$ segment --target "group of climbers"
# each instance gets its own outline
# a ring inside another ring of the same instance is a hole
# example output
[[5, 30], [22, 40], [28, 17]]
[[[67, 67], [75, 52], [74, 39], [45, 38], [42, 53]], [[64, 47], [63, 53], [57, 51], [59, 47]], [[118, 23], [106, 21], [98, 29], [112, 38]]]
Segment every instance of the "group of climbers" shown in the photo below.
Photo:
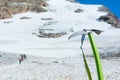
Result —
[[20, 65], [22, 61], [25, 61], [23, 60], [27, 58], [25, 54], [21, 54], [19, 59], [19, 63]]

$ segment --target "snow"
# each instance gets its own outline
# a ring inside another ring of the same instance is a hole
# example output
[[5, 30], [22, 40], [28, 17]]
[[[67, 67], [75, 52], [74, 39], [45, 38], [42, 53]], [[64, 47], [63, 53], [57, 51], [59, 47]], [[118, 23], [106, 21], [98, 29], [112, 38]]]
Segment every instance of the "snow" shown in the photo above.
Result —
[[[105, 31], [100, 35], [99, 36], [95, 34], [94, 35], [99, 51], [105, 53], [120, 53], [120, 47], [119, 49], [120, 41], [120, 30], [118, 29], [113, 28], [108, 24], [103, 22], [99, 22], [95, 19], [99, 18], [99, 16], [104, 15], [107, 13], [97, 11], [99, 6], [102, 6], [100, 5], [85, 5], [77, 3], [72, 3], [68, 1], [64, 0], [50, 0], [46, 2], [50, 5], [46, 8], [49, 12], [39, 13], [34, 13], [30, 12], [18, 14], [14, 15], [13, 18], [2, 20], [0, 20], [0, 55], [6, 54], [4, 55], [9, 58], [0, 57], [0, 66], [0, 80], [84, 80], [82, 79], [87, 80], [86, 73], [84, 69], [84, 66], [80, 49], [79, 50], [80, 44], [80, 37], [82, 36], [75, 37], [74, 39], [68, 40], [68, 37], [75, 32], [85, 29], [99, 29], [103, 31]], [[112, 60], [105, 61], [107, 60], [102, 60], [105, 78], [107, 80], [119, 80], [120, 78], [120, 77], [118, 77], [120, 69], [119, 66], [120, 66], [119, 59], [116, 60], [112, 59]], [[38, 35], [38, 29], [52, 29], [56, 32], [65, 32], [68, 34], [58, 38], [41, 38], [31, 33], [37, 33]], [[85, 39], [84, 46], [85, 54], [88, 55], [92, 55], [92, 53], [88, 38]], [[17, 59], [19, 58], [19, 54], [22, 54], [26, 54], [30, 57], [20, 65], [18, 63]], [[92, 70], [93, 75], [96, 76], [94, 64], [94, 59], [90, 58], [88, 61]], [[83, 9], [83, 12], [80, 13], [76, 13], [73, 11], [77, 9]], [[41, 20], [41, 18], [53, 18], [53, 20]], [[31, 19], [19, 19], [22, 17], [31, 17]], [[48, 22], [51, 22], [51, 24], [45, 26], [44, 24], [50, 23]], [[54, 63], [53, 60], [58, 61], [58, 63]], [[97, 79], [95, 76], [93, 80]], [[72, 28], [73, 32], [70, 32]], [[9, 23], [4, 23], [6, 22], [11, 22]], [[10, 59], [13, 58], [13, 60]]]
[[[41, 57], [31, 56], [27, 55], [27, 59], [25, 60], [20, 64], [18, 63], [15, 58], [11, 56], [17, 62], [8, 65], [9, 64], [1, 65], [0, 68], [0, 80], [88, 80], [86, 72], [84, 68], [84, 64], [82, 58], [82, 56], [74, 57], [55, 58]], [[102, 60], [103, 64], [103, 70], [104, 72], [105, 80], [119, 80], [120, 78], [119, 76], [120, 72], [120, 68], [119, 66], [120, 64], [118, 59], [117, 61], [113, 59], [111, 60]], [[97, 80], [97, 75], [95, 70], [94, 61], [92, 58], [87, 58], [91, 69], [92, 77], [93, 75], [93, 80]], [[6, 57], [10, 57], [9, 53]], [[112, 66], [114, 66], [113, 65], [117, 67], [113, 67]], [[110, 68], [112, 67], [112, 69]]]

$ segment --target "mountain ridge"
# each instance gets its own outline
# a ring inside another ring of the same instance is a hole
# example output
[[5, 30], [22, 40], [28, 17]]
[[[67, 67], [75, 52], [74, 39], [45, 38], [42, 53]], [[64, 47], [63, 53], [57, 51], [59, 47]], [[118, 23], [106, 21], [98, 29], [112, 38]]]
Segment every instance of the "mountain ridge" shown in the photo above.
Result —
[[[5, 19], [10, 18], [15, 14], [22, 13], [30, 11], [35, 12], [39, 12], [37, 13], [41, 12], [45, 12], [48, 11], [43, 7], [47, 7], [49, 4], [45, 1], [47, 0], [0, 0], [0, 19]], [[98, 8], [98, 11], [102, 12], [106, 12], [108, 14], [100, 16], [98, 19], [100, 22], [102, 21], [107, 23], [114, 27], [119, 28], [120, 28], [120, 20], [106, 7], [102, 5], [102, 6]], [[80, 9], [76, 9], [78, 10], [75, 10], [75, 12], [79, 12], [84, 11]], [[73, 0], [67, 0], [65, 1], [76, 2]]]

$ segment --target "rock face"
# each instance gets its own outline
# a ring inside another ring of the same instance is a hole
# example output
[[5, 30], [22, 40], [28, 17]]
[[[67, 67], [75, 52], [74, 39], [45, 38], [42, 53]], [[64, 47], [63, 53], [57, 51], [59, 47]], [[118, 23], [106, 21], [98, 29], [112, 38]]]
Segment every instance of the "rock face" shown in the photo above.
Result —
[[99, 7], [99, 10], [97, 11], [106, 12], [107, 12], [107, 14], [99, 17], [98, 20], [99, 21], [107, 22], [108, 24], [112, 24], [110, 25], [117, 28], [120, 28], [120, 19], [119, 21], [118, 17], [115, 16], [109, 9], [104, 6]]
[[48, 11], [43, 8], [44, 7], [48, 6], [47, 5], [47, 3], [43, 0], [0, 0], [0, 19], [2, 19], [11, 18], [13, 14], [21, 13], [29, 11], [31, 11], [34, 12], [32, 11], [37, 12], [44, 12]]
[[66, 32], [60, 32], [54, 33], [56, 32], [51, 32], [39, 31], [40, 34], [36, 36], [43, 38], [56, 38], [61, 37], [67, 34]]
[[99, 7], [98, 11], [103, 12], [110, 12], [110, 11], [107, 7], [103, 6]]
[[78, 13], [83, 12], [83, 9], [77, 9], [73, 12]]
[[46, 0], [0, 0], [1, 3], [9, 2], [20, 3], [24, 3], [22, 2], [32, 4], [37, 4], [45, 6], [47, 5], [45, 1]]
[[65, 31], [60, 32], [62, 31], [56, 31], [53, 29], [39, 29], [39, 32], [37, 33], [33, 33], [35, 32], [31, 33], [39, 37], [44, 38], [56, 38], [61, 37], [67, 34]]
[[3, 4], [0, 4], [0, 19], [3, 19], [12, 17], [12, 16], [9, 10], [5, 7], [4, 6]]

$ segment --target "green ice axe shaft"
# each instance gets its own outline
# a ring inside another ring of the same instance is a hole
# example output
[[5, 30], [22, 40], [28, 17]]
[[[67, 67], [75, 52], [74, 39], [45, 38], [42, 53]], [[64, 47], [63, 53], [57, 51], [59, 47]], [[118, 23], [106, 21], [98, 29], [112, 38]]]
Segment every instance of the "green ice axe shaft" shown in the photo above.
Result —
[[102, 67], [99, 54], [98, 50], [96, 46], [92, 32], [89, 32], [88, 35], [91, 46], [93, 52], [96, 65], [97, 74], [98, 76], [98, 80], [104, 80], [103, 72], [102, 71]]

